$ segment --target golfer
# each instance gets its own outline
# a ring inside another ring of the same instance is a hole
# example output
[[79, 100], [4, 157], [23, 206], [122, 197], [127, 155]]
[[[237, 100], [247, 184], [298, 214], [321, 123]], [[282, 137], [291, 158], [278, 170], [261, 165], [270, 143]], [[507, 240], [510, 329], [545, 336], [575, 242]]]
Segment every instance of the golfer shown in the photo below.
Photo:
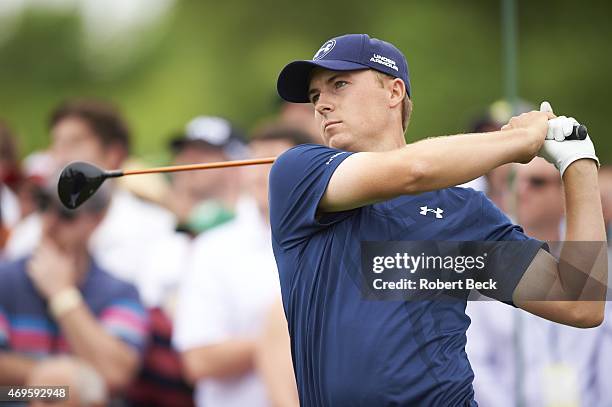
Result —
[[[555, 116], [550, 112], [531, 112], [512, 118], [502, 131], [432, 138], [406, 145], [404, 137], [412, 109], [411, 90], [406, 59], [394, 45], [359, 33], [337, 37], [325, 42], [311, 60], [290, 62], [280, 73], [277, 84], [279, 95], [287, 101], [314, 104], [316, 121], [324, 145], [307, 144], [290, 149], [277, 159], [270, 174], [270, 211], [273, 245], [280, 276], [284, 308], [288, 320], [293, 361], [302, 406], [476, 406], [472, 385], [473, 374], [464, 350], [469, 319], [465, 314], [466, 301], [370, 301], [361, 296], [360, 245], [362, 241], [470, 240], [513, 241], [521, 243], [521, 253], [504, 269], [503, 286], [511, 293], [511, 304], [555, 322], [581, 327], [598, 326], [603, 318], [603, 301], [528, 301], [554, 292], [554, 298], [577, 298], [571, 287], [560, 283], [560, 267], [539, 241], [529, 238], [481, 193], [451, 186], [469, 181], [500, 165], [512, 162], [527, 163], [540, 152], [556, 165], [563, 177], [567, 209], [567, 239], [583, 241], [606, 241], [597, 181], [598, 161], [591, 141], [562, 141], [573, 119]], [[593, 281], [606, 281], [607, 269], [590, 264], [586, 271]]]

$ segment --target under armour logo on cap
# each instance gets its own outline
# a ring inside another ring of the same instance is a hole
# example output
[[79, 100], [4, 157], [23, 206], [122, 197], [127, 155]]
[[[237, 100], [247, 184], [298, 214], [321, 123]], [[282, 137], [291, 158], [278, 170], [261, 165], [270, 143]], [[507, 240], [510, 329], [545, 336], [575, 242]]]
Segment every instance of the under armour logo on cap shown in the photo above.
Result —
[[443, 215], [444, 210], [439, 208], [433, 209], [431, 209], [426, 206], [422, 206], [421, 208], [420, 206], [420, 213], [421, 215], [426, 216], [428, 212], [434, 213], [436, 218], [441, 219], [439, 218], [443, 218], [442, 213]]
[[314, 56], [312, 60], [318, 60], [326, 56], [334, 47], [336, 43], [337, 42], [333, 39], [332, 39], [323, 44], [321, 47]]

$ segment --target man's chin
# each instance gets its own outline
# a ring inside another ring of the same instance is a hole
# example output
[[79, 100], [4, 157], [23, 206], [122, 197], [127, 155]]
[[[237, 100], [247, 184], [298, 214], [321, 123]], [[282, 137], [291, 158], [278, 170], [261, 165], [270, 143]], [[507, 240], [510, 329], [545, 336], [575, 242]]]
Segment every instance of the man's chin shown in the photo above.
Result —
[[351, 137], [345, 134], [341, 133], [342, 134], [336, 134], [331, 136], [327, 138], [327, 145], [332, 148], [350, 151], [351, 141]]

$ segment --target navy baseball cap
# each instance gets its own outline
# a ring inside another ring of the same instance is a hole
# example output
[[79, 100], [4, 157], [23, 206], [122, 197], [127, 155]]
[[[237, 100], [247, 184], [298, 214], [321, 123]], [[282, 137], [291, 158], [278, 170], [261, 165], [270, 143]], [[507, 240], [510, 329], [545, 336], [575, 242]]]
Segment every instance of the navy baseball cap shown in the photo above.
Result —
[[279, 75], [277, 83], [277, 90], [280, 96], [288, 102], [301, 103], [309, 103], [308, 92], [311, 71], [317, 67], [338, 71], [345, 71], [371, 69], [402, 79], [409, 97], [411, 93], [407, 60], [399, 49], [390, 43], [370, 37], [365, 34], [348, 34], [327, 40], [315, 54], [311, 60], [301, 60], [292, 62], [285, 66]]

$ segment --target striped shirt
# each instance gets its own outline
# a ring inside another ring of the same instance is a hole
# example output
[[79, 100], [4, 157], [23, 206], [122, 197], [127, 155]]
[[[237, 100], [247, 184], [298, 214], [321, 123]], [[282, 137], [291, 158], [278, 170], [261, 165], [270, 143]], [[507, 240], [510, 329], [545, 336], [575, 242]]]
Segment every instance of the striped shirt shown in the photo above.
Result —
[[[0, 264], [0, 349], [24, 354], [35, 357], [41, 357], [53, 354], [71, 352], [69, 345], [56, 323], [48, 311], [47, 302], [41, 297], [26, 273], [27, 258], [13, 262]], [[112, 335], [134, 347], [140, 354], [146, 344], [148, 329], [148, 320], [146, 311], [141, 303], [135, 287], [112, 276], [103, 270], [92, 260], [89, 270], [82, 284], [78, 287], [88, 308], [107, 331]]]

